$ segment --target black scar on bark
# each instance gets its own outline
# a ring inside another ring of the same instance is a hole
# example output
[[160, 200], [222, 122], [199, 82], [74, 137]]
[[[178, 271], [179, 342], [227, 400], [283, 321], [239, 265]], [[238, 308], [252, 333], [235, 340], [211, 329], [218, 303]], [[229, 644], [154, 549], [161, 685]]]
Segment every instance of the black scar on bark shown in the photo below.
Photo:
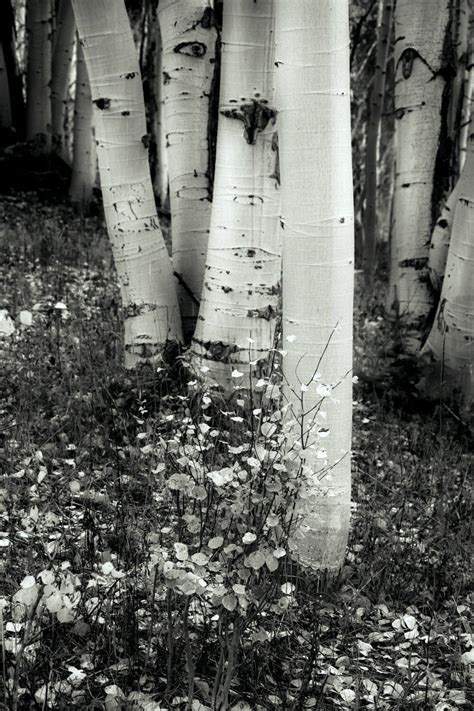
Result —
[[130, 112], [128, 111], [122, 111], [121, 114], [123, 116], [129, 116], [130, 114]]
[[227, 343], [220, 341], [202, 341], [198, 339], [194, 339], [205, 351], [205, 355], [209, 360], [213, 360], [217, 362], [230, 363], [232, 354], [238, 353], [240, 349], [237, 345]]
[[275, 131], [272, 138], [271, 148], [275, 153], [275, 167], [274, 172], [269, 177], [275, 179], [278, 185], [280, 185], [280, 175], [279, 152], [279, 142], [278, 131]]
[[171, 77], [169, 73], [165, 71], [163, 71], [162, 74], [163, 78], [163, 82], [165, 85], [170, 83], [171, 79]]
[[406, 48], [401, 55], [400, 60], [402, 67], [402, 75], [404, 79], [408, 79], [411, 75], [415, 58], [420, 56], [416, 50], [412, 48]]
[[207, 50], [207, 46], [203, 43], [198, 41], [192, 41], [188, 42], [182, 42], [175, 46], [173, 49], [174, 52], [194, 57], [202, 57], [206, 54]]
[[149, 136], [146, 134], [142, 136], [141, 141], [145, 148], [148, 149], [149, 145]]
[[398, 266], [402, 268], [411, 267], [418, 271], [426, 267], [429, 261], [427, 257], [421, 258], [412, 258], [399, 261]]
[[104, 110], [109, 109], [111, 104], [111, 100], [108, 98], [100, 98], [98, 99], [93, 101], [93, 102], [97, 107], [100, 110]]
[[446, 219], [439, 219], [437, 223], [437, 227], [438, 226], [442, 229], [444, 229], [448, 227], [448, 223]]
[[271, 304], [259, 309], [252, 309], [247, 312], [247, 316], [250, 318], [261, 318], [265, 320], [269, 321], [275, 318], [277, 314], [275, 310]]
[[242, 121], [244, 128], [244, 134], [246, 142], [250, 145], [254, 145], [257, 137], [257, 133], [263, 131], [270, 121], [275, 122], [277, 113], [276, 109], [270, 108], [264, 100], [257, 101], [252, 99], [250, 103], [241, 104], [239, 108], [223, 109], [220, 113], [224, 116]]
[[130, 80], [128, 79], [133, 79], [134, 77], [138, 75], [138, 73], [136, 72], [131, 72], [121, 76], [123, 76], [123, 78]]

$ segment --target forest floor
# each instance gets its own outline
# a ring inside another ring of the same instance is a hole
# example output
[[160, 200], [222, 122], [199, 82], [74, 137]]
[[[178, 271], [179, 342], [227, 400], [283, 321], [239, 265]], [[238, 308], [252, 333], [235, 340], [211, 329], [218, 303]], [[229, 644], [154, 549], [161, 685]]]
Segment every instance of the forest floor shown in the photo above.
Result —
[[[0, 709], [185, 709], [191, 667], [195, 694], [192, 711], [209, 710], [219, 651], [212, 622], [201, 609], [190, 628], [183, 622], [183, 596], [167, 594], [154, 573], [156, 542], [164, 546], [172, 521], [159, 496], [163, 466], [158, 445], [192, 409], [182, 368], [173, 366], [134, 376], [121, 371], [119, 299], [101, 217], [79, 218], [45, 191], [5, 194], [0, 200], [0, 306], [11, 316], [16, 331], [0, 341], [2, 438], [0, 442], [0, 550], [1, 554], [0, 629], [4, 683], [0, 688]], [[474, 657], [471, 620], [468, 471], [471, 459], [468, 429], [456, 407], [421, 400], [414, 385], [418, 375], [397, 351], [397, 327], [385, 314], [379, 299], [356, 298], [354, 415], [352, 527], [346, 563], [336, 584], [318, 588], [300, 571], [291, 594], [256, 617], [255, 623], [242, 633], [230, 688], [230, 708], [239, 709], [469, 709], [474, 700], [469, 691]], [[23, 603], [25, 615], [16, 612], [15, 601]]]

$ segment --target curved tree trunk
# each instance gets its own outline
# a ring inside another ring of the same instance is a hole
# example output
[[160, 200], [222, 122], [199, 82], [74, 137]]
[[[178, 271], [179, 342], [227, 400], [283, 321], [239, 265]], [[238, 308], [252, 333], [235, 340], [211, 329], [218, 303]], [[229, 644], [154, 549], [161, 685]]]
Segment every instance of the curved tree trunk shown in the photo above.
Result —
[[137, 56], [123, 0], [73, 0], [75, 18], [90, 80], [94, 109], [94, 120], [100, 176], [106, 221], [119, 281], [125, 315], [125, 366], [132, 367], [141, 361], [158, 358], [162, 345], [168, 340], [181, 340], [181, 333], [178, 306], [170, 260], [162, 237], [155, 206], [148, 161], [146, 126], [142, 86]]
[[93, 120], [92, 99], [86, 64], [84, 59], [82, 46], [78, 40], [77, 45], [76, 80], [75, 97], [72, 176], [69, 194], [71, 201], [82, 209], [86, 210], [91, 198], [96, 175], [96, 148], [93, 127]]
[[286, 354], [283, 360], [284, 394], [290, 406], [290, 413], [295, 419], [289, 443], [303, 472], [307, 497], [300, 500], [299, 511], [304, 520], [293, 543], [296, 557], [304, 564], [316, 569], [337, 570], [343, 562], [348, 536], [350, 512], [350, 469], [352, 390], [351, 376], [352, 360], [353, 238], [354, 227], [351, 152], [349, 48], [349, 9], [347, 0], [291, 0], [277, 0], [277, 46], [276, 53], [280, 107], [279, 121], [283, 239], [283, 341]]
[[369, 115], [367, 125], [365, 183], [364, 240], [364, 264], [366, 276], [369, 277], [375, 267], [375, 261], [377, 238], [377, 165], [380, 124], [383, 110], [385, 86], [386, 67], [390, 44], [393, 9], [393, 0], [381, 0], [379, 7], [379, 20], [375, 74], [371, 89]]
[[224, 4], [223, 37], [217, 150], [210, 234], [201, 304], [192, 350], [196, 363], [211, 368], [213, 377], [225, 387], [229, 387], [232, 368], [248, 374], [251, 367], [249, 361], [265, 359], [273, 346], [281, 271], [281, 237], [279, 225], [278, 155], [276, 133], [276, 111], [274, 107], [273, 0], [236, 0]]
[[50, 92], [51, 70], [51, 7], [50, 0], [27, 0], [26, 11], [27, 51], [27, 67], [26, 90], [27, 95], [26, 118], [26, 138], [37, 142], [38, 149], [45, 153], [51, 152], [51, 113]]
[[428, 267], [431, 285], [436, 294], [439, 296], [443, 282], [447, 259], [455, 207], [457, 202], [459, 189], [459, 180], [445, 204], [437, 221], [431, 239]]
[[71, 0], [60, 0], [55, 33], [52, 60], [51, 98], [52, 106], [52, 149], [65, 160], [69, 160], [67, 148], [64, 144], [64, 123], [65, 105], [67, 97], [71, 63], [74, 47], [75, 23]]
[[162, 87], [164, 104], [170, 190], [173, 267], [178, 280], [178, 293], [185, 339], [190, 340], [193, 333], [198, 313], [203, 280], [211, 215], [210, 155], [208, 145], [211, 97], [216, 63], [217, 32], [210, 0], [159, 0], [158, 13], [162, 42], [162, 70], [164, 81]]
[[14, 128], [16, 141], [24, 139], [25, 125], [25, 106], [23, 97], [22, 80], [17, 61], [16, 48], [15, 18], [12, 5], [11, 0], [3, 0], [0, 4], [0, 39], [3, 55], [3, 59], [8, 82], [12, 128]]
[[398, 0], [395, 12], [395, 61], [396, 65], [395, 90], [396, 142], [397, 147], [394, 204], [394, 241], [397, 275], [391, 279], [397, 286], [398, 311], [404, 322], [405, 346], [408, 352], [415, 352], [420, 345], [432, 303], [427, 269], [431, 234], [440, 201], [447, 188], [450, 179], [449, 170], [445, 173], [451, 150], [443, 136], [446, 127], [441, 121], [449, 99], [449, 87], [446, 83], [446, 57], [443, 50], [446, 42], [450, 39], [450, 0]]
[[472, 266], [474, 262], [474, 132], [470, 137], [465, 165], [456, 189], [457, 193], [444, 281], [439, 304], [433, 325], [423, 351], [431, 356], [441, 366], [441, 378], [444, 393], [460, 387], [467, 404], [473, 401], [474, 393], [474, 282]]

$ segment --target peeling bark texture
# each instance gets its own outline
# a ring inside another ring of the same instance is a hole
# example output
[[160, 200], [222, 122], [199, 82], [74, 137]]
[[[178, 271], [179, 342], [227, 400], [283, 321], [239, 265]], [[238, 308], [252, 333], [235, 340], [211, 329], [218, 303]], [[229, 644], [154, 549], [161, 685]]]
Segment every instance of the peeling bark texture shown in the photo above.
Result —
[[22, 82], [22, 77], [18, 65], [16, 49], [15, 18], [12, 5], [11, 0], [3, 0], [0, 4], [0, 41], [3, 57], [4, 67], [8, 83], [11, 118], [11, 127], [15, 134], [15, 140], [20, 141], [24, 139], [25, 123], [25, 106], [23, 97]]
[[379, 21], [375, 73], [370, 95], [369, 114], [367, 123], [365, 185], [364, 238], [364, 265], [366, 277], [370, 277], [375, 267], [375, 261], [377, 238], [377, 169], [379, 134], [384, 101], [386, 68], [391, 36], [393, 9], [393, 0], [381, 0], [379, 4]]
[[26, 8], [27, 60], [26, 92], [27, 96], [26, 119], [26, 139], [35, 141], [40, 152], [49, 153], [51, 149], [51, 110], [50, 93], [51, 71], [51, 7], [50, 0], [27, 0]]
[[147, 10], [146, 25], [146, 54], [144, 84], [145, 104], [147, 111], [147, 124], [150, 137], [150, 164], [154, 191], [159, 207], [164, 208], [168, 198], [168, 167], [166, 145], [166, 134], [164, 122], [163, 82], [162, 59], [162, 47], [161, 36], [155, 3], [149, 1]]
[[51, 100], [52, 110], [52, 150], [69, 163], [68, 151], [64, 141], [64, 118], [68, 89], [70, 72], [74, 46], [75, 26], [71, 0], [60, 0], [54, 37], [52, 61]]
[[445, 274], [437, 313], [423, 352], [431, 356], [434, 361], [440, 364], [444, 392], [460, 388], [467, 406], [472, 403], [474, 395], [474, 284], [473, 273], [474, 251], [474, 133], [471, 133], [468, 143], [468, 150], [465, 165], [457, 187], [457, 195]]
[[189, 341], [194, 331], [202, 288], [211, 217], [208, 132], [211, 90], [216, 63], [217, 32], [211, 2], [207, 0], [160, 0], [158, 14], [163, 45], [162, 70], [167, 79], [163, 87], [167, 156], [169, 173], [173, 267], [178, 276], [178, 294], [185, 340]]
[[409, 353], [415, 353], [420, 345], [432, 305], [432, 297], [427, 269], [414, 268], [422, 260], [428, 261], [430, 240], [435, 218], [432, 205], [438, 206], [441, 195], [437, 193], [442, 182], [440, 167], [444, 164], [438, 151], [447, 149], [443, 137], [447, 128], [443, 124], [446, 107], [446, 90], [451, 52], [444, 52], [450, 41], [450, 0], [398, 0], [394, 14], [395, 30], [395, 106], [397, 151], [394, 196], [394, 241], [396, 274], [391, 275], [391, 285], [396, 284], [396, 304], [398, 312], [404, 323], [405, 350]]
[[[306, 495], [299, 498], [299, 514], [304, 518], [293, 542], [294, 555], [302, 564], [315, 569], [335, 571], [343, 564], [349, 528], [350, 510], [350, 471], [352, 387], [352, 336], [354, 220], [351, 154], [349, 44], [349, 5], [347, 0], [277, 0], [277, 39], [276, 52], [279, 101], [279, 137], [281, 176], [281, 207], [283, 227], [283, 341], [286, 354], [283, 360], [284, 396], [290, 405], [288, 427], [293, 417], [296, 421], [290, 430], [289, 453], [293, 452], [297, 465], [301, 465]], [[326, 394], [321, 384], [331, 386], [331, 394]]]
[[191, 350], [197, 367], [205, 365], [211, 368], [213, 378], [226, 389], [231, 388], [231, 373], [234, 367], [245, 374], [243, 384], [247, 383], [251, 368], [249, 361], [261, 360], [261, 368], [274, 344], [279, 285], [281, 277], [281, 234], [279, 226], [279, 188], [275, 173], [276, 154], [275, 149], [276, 115], [274, 89], [274, 0], [237, 0], [224, 4], [220, 97], [216, 163], [211, 226], [199, 317]]
[[166, 340], [181, 341], [181, 332], [178, 307], [170, 261], [158, 222], [149, 169], [146, 135], [145, 110], [137, 55], [123, 0], [73, 0], [75, 18], [89, 76], [94, 107], [94, 120], [99, 168], [105, 215], [123, 302], [125, 330], [125, 367], [132, 368], [140, 362], [158, 359]]
[[86, 211], [91, 198], [96, 175], [96, 148], [93, 125], [93, 109], [90, 85], [82, 47], [78, 40], [77, 45], [76, 78], [74, 122], [74, 132], [72, 178], [69, 192], [69, 196], [72, 202], [77, 205], [84, 211]]

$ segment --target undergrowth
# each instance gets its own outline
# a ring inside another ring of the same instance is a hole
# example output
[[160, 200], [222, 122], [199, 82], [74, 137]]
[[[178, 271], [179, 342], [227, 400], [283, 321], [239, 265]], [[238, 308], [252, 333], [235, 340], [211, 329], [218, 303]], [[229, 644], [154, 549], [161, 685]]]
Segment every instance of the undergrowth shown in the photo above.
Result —
[[337, 581], [320, 581], [292, 564], [287, 540], [296, 485], [280, 458], [283, 437], [270, 381], [256, 387], [252, 411], [238, 387], [230, 403], [195, 383], [181, 361], [132, 374], [121, 371], [120, 307], [104, 231], [99, 219], [72, 217], [68, 208], [25, 193], [1, 200], [0, 279], [4, 286], [1, 305], [14, 320], [15, 333], [0, 342], [2, 366], [1, 518], [2, 586], [0, 599], [3, 679], [0, 700], [7, 709], [214, 709], [436, 709], [469, 709], [470, 664], [473, 660], [469, 584], [469, 442], [461, 415], [439, 403], [426, 404], [416, 393], [409, 371], [401, 372], [396, 353], [397, 330], [377, 301], [358, 300], [356, 319], [353, 464], [354, 477], [352, 527], [346, 562]]

